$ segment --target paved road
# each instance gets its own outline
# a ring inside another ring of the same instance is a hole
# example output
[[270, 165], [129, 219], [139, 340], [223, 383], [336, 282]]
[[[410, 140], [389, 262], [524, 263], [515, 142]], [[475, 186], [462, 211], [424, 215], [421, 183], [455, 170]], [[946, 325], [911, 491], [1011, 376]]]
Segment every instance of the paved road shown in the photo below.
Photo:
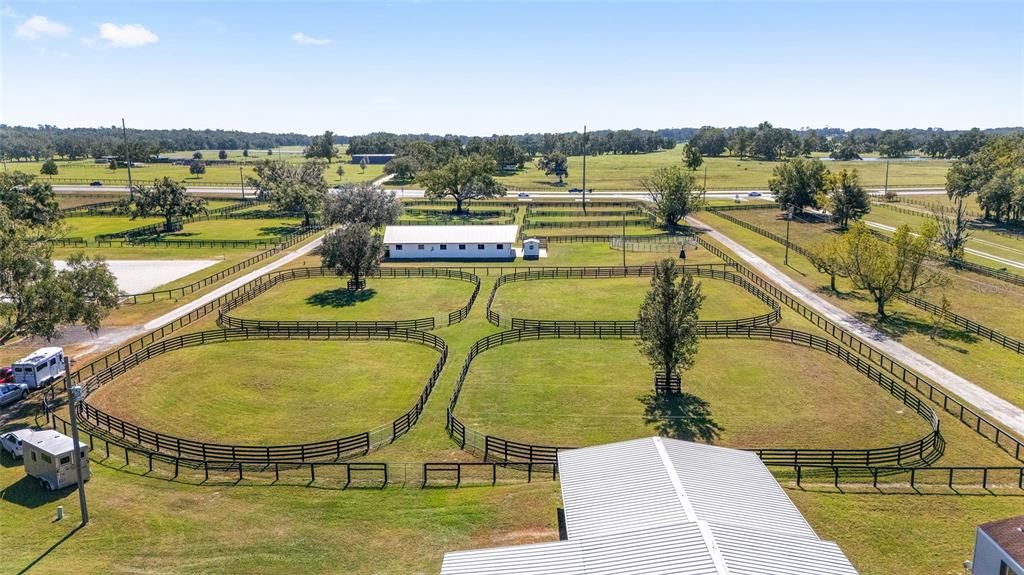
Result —
[[1024, 410], [952, 372], [882, 333], [825, 300], [746, 248], [696, 218], [689, 217], [691, 223], [710, 230], [709, 234], [779, 286], [808, 305], [824, 317], [865, 340], [914, 371], [973, 405], [987, 415], [991, 420], [999, 423], [1019, 436], [1024, 438]]
[[[1024, 269], [1024, 262], [996, 256], [986, 252], [975, 249], [976, 248], [965, 247], [965, 252], [983, 258], [1008, 266], [1017, 268]], [[890, 232], [896, 231], [896, 227], [865, 220], [866, 226]], [[998, 247], [1003, 247], [996, 244], [992, 244]]]

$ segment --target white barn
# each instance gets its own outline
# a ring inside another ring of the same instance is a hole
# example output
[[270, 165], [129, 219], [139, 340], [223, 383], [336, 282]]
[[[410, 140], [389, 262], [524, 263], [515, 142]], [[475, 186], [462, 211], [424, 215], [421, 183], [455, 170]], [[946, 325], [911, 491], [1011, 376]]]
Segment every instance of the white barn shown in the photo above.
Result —
[[518, 232], [518, 225], [411, 225], [409, 226], [388, 226], [385, 231], [384, 238], [386, 257], [394, 260], [405, 259], [487, 259], [493, 260], [514, 259], [515, 253], [513, 245], [517, 238]]
[[755, 453], [656, 437], [561, 452], [558, 456], [567, 538], [557, 542], [445, 553], [441, 575], [606, 575], [633, 574], [750, 575], [856, 575], [857, 571], [836, 544], [819, 538]]

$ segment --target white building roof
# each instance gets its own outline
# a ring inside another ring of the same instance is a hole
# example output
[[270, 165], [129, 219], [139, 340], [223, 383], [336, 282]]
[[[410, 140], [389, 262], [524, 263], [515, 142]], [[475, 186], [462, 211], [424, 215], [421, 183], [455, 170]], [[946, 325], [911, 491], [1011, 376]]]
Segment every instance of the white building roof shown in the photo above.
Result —
[[[73, 451], [73, 439], [54, 430], [43, 430], [34, 432], [29, 438], [23, 440], [23, 444], [31, 444], [46, 453], [55, 456]], [[83, 445], [81, 441], [79, 445]]]
[[513, 244], [517, 238], [518, 232], [518, 225], [442, 225], [434, 226], [426, 225], [412, 225], [408, 226], [389, 226], [385, 229], [384, 244], [425, 244], [494, 243]]
[[755, 453], [656, 437], [560, 452], [558, 458], [568, 540], [554, 543], [447, 553], [442, 568], [441, 575], [498, 574], [522, 573], [532, 575], [629, 573], [703, 575], [852, 575], [857, 573], [836, 544], [819, 539]]

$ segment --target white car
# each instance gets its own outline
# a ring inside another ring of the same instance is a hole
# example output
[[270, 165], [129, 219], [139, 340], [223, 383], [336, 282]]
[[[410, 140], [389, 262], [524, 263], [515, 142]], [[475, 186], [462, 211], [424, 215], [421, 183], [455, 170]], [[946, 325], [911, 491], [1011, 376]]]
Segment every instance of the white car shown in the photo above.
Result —
[[525, 199], [530, 197], [530, 195], [528, 193], [524, 192], [519, 192], [517, 197], [520, 199]]
[[0, 449], [6, 451], [15, 459], [21, 458], [23, 454], [23, 442], [28, 440], [35, 431], [26, 428], [20, 429], [5, 433], [0, 437]]
[[752, 191], [748, 193], [748, 197], [761, 197], [762, 195], [762, 193], [757, 191]]
[[0, 385], [0, 406], [6, 405], [23, 399], [27, 397], [29, 393], [29, 386], [26, 384], [18, 384], [12, 383], [10, 384], [4, 384]]

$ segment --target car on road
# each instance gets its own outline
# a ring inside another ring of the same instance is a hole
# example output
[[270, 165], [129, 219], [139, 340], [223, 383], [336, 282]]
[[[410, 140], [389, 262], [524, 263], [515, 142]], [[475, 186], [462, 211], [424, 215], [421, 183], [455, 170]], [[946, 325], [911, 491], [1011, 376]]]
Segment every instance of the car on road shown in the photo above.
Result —
[[101, 186], [103, 185], [101, 181], [93, 181], [88, 185], [93, 186]]
[[524, 192], [519, 192], [517, 196], [520, 199], [526, 199], [530, 197], [530, 196], [528, 193]]
[[11, 431], [3, 434], [0, 438], [0, 449], [8, 452], [14, 460], [23, 457], [23, 443], [29, 439], [34, 432], [33, 430], [25, 428]]
[[0, 369], [0, 384], [7, 383], [14, 383], [14, 373], [12, 367], [4, 367]]
[[10, 383], [0, 385], [0, 406], [6, 405], [23, 399], [27, 397], [29, 393], [29, 387], [25, 384], [18, 384]]
[[568, 190], [570, 194], [571, 193], [581, 193], [583, 190], [580, 188], [572, 188]]
[[749, 198], [750, 197], [760, 197], [762, 196], [761, 192], [756, 191], [752, 191], [747, 194]]

